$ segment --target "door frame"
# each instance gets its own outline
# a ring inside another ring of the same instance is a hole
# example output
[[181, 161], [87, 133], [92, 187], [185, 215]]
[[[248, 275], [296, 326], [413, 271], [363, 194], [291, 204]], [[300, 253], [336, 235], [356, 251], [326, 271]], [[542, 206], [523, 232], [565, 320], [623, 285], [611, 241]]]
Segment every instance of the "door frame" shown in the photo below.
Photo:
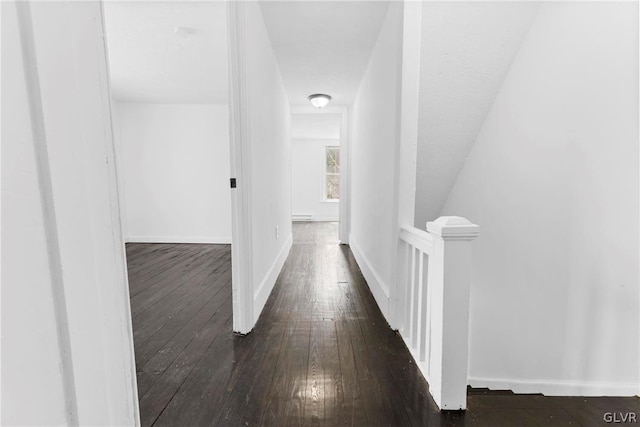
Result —
[[329, 114], [341, 116], [340, 137], [340, 191], [339, 214], [339, 235], [338, 237], [340, 244], [348, 244], [350, 231], [350, 146], [349, 142], [350, 138], [349, 131], [349, 108], [344, 105], [331, 105], [320, 109], [309, 105], [298, 105], [291, 107], [291, 114]]
[[[227, 10], [228, 44], [229, 117], [230, 145], [230, 178], [235, 180], [235, 185], [231, 190], [232, 226], [232, 290], [233, 312], [233, 331], [242, 334], [250, 333], [254, 325], [254, 281], [252, 265], [253, 261], [253, 237], [251, 215], [252, 207], [251, 168], [252, 156], [250, 144], [250, 125], [249, 121], [251, 106], [248, 101], [247, 76], [245, 3], [240, 1], [226, 0]], [[319, 109], [309, 106], [291, 106], [289, 114], [338, 114], [342, 117], [340, 135], [341, 157], [339, 223], [339, 243], [348, 245], [350, 228], [350, 146], [349, 107], [342, 105], [334, 105]]]
[[243, 2], [227, 1], [227, 31], [228, 37], [227, 46], [228, 52], [229, 114], [230, 174], [231, 182], [232, 238], [231, 250], [232, 256], [232, 303], [233, 331], [240, 334], [247, 334], [252, 330], [254, 317], [252, 253], [253, 244], [251, 219], [250, 215], [252, 195], [251, 188], [251, 151], [249, 141], [249, 128], [250, 106], [248, 102], [246, 77], [245, 12]]

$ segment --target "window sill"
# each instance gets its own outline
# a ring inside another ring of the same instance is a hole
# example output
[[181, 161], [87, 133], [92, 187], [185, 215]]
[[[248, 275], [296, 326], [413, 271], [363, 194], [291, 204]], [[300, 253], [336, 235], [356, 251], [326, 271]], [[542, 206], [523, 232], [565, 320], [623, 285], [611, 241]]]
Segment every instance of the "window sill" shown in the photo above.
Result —
[[326, 199], [321, 202], [325, 203], [339, 203], [339, 199]]

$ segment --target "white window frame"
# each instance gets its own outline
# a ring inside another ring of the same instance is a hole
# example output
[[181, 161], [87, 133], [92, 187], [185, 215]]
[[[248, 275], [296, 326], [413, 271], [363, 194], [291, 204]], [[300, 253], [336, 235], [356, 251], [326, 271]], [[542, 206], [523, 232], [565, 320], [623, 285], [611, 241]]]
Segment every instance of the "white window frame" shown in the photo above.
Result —
[[340, 202], [340, 199], [331, 199], [327, 198], [327, 175], [336, 175], [340, 178], [340, 172], [336, 173], [327, 171], [327, 153], [329, 149], [337, 149], [340, 153], [340, 145], [325, 145], [323, 152], [323, 176], [322, 183], [323, 181], [322, 194], [322, 201], [330, 203], [336, 203]]

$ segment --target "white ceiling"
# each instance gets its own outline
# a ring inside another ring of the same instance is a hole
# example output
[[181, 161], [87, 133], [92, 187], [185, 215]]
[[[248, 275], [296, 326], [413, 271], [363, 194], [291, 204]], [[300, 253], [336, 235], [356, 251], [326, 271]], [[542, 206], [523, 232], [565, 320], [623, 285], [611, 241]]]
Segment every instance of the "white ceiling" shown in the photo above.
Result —
[[[163, 103], [226, 103], [228, 95], [227, 74], [227, 54], [226, 11], [224, 2], [209, 1], [205, 2], [189, 1], [104, 1], [104, 11], [112, 90], [114, 98], [121, 101]], [[194, 30], [192, 35], [176, 34], [175, 27], [186, 27]]]
[[340, 114], [309, 113], [297, 113], [292, 114], [291, 129], [291, 139], [339, 139], [342, 117]]
[[269, 1], [261, 2], [261, 10], [288, 94], [290, 103], [294, 105], [308, 104], [307, 96], [314, 93], [327, 93], [333, 97], [332, 104], [352, 104], [386, 13], [388, 6], [388, 1]]

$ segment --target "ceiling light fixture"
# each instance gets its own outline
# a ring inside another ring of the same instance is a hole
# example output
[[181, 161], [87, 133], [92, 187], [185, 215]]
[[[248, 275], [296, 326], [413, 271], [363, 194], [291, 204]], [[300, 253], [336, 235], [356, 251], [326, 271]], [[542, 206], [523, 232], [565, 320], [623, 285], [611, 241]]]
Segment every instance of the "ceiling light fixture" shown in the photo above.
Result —
[[313, 94], [309, 96], [308, 97], [308, 98], [313, 106], [317, 108], [322, 108], [326, 106], [330, 101], [332, 98], [331, 96], [324, 94]]

